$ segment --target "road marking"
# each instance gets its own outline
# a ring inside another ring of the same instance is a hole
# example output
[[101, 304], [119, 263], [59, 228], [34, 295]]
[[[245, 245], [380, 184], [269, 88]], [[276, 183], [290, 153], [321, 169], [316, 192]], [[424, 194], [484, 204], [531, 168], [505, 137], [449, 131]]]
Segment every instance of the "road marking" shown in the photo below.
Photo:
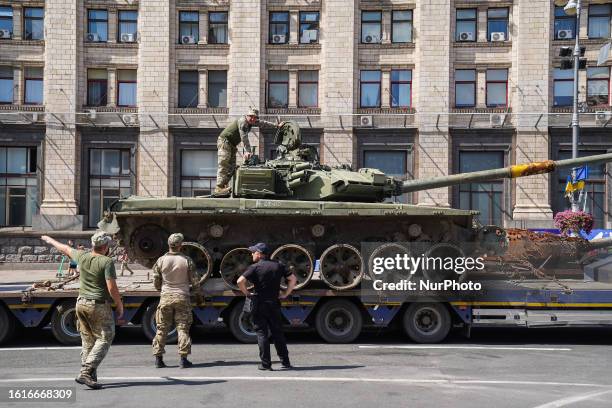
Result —
[[68, 346], [64, 347], [26, 347], [4, 348], [0, 348], [0, 351], [23, 351], [44, 350], [68, 350], [81, 349], [81, 346]]
[[[277, 376], [220, 376], [216, 377], [210, 376], [165, 376], [139, 377], [135, 376], [99, 377], [100, 380], [109, 381], [186, 381], [265, 381], [304, 382], [339, 382], [366, 383], [421, 384], [464, 385], [476, 385], [474, 384], [537, 386], [566, 387], [590, 387], [599, 388], [603, 387], [610, 388], [612, 385], [606, 384], [578, 383], [554, 382], [528, 381], [496, 380], [479, 380], [425, 379], [395, 378], [370, 378], [348, 377], [336, 377], [284, 376], [281, 375]], [[30, 378], [0, 379], [0, 384], [9, 383], [13, 383], [74, 381], [74, 378], [66, 377], [43, 377], [41, 378]]]
[[366, 349], [464, 349], [471, 350], [469, 349], [478, 350], [505, 350], [528, 351], [571, 351], [574, 349], [568, 348], [537, 347], [522, 347], [500, 346], [471, 346], [449, 345], [404, 345], [390, 346], [368, 345], [361, 345], [357, 348]]
[[612, 390], [607, 390], [605, 391], [600, 391], [577, 395], [564, 398], [553, 401], [540, 405], [534, 408], [559, 408], [563, 407], [582, 401], [594, 398], [603, 395], [607, 394], [612, 392]]

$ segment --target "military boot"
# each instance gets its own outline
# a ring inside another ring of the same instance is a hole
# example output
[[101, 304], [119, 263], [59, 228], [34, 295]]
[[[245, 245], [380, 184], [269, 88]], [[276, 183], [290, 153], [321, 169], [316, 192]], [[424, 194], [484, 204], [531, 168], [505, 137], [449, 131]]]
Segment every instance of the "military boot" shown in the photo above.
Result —
[[188, 360], [186, 356], [181, 356], [180, 363], [180, 368], [188, 368], [193, 366], [193, 363]]
[[156, 360], [155, 363], [155, 367], [158, 368], [165, 368], [166, 366], [163, 360], [163, 356], [159, 355], [160, 356], [155, 356]]
[[225, 197], [229, 196], [231, 191], [231, 187], [227, 186], [225, 187], [221, 187], [217, 186], [214, 191], [213, 196], [220, 197]]
[[94, 370], [89, 369], [86, 369], [82, 370], [78, 377], [75, 378], [75, 381], [80, 384], [85, 385], [90, 388], [93, 389], [100, 389], [101, 385], [96, 382], [92, 377], [92, 373]]

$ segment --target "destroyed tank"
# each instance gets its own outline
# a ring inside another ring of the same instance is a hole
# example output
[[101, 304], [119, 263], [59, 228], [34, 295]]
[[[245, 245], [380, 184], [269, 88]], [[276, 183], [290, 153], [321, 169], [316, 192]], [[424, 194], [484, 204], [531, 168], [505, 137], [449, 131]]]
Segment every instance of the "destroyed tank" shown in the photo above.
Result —
[[[472, 243], [474, 253], [503, 256], [509, 242], [505, 229], [495, 226], [483, 226], [475, 222], [476, 211], [405, 204], [387, 201], [403, 194], [471, 182], [479, 182], [549, 173], [559, 168], [612, 161], [612, 153], [575, 159], [537, 162], [496, 169], [431, 178], [401, 181], [374, 168], [363, 168], [353, 171], [347, 166], [333, 167], [320, 163], [316, 148], [302, 144], [299, 125], [288, 121], [276, 132], [277, 158], [262, 162], [255, 154], [236, 170], [232, 183], [232, 194], [228, 197], [185, 197], [151, 198], [133, 196], [114, 202], [99, 225], [101, 229], [114, 234], [126, 248], [130, 259], [149, 267], [167, 250], [167, 239], [170, 233], [182, 232], [186, 239], [185, 251], [194, 258], [202, 282], [211, 275], [220, 276], [230, 288], [235, 289], [237, 279], [252, 261], [248, 246], [256, 242], [266, 242], [272, 250], [271, 257], [287, 264], [296, 274], [299, 288], [323, 283], [333, 290], [345, 290], [358, 286], [371, 259], [382, 254], [407, 251], [400, 243], [422, 243], [427, 256], [456, 257], [465, 255], [459, 243]], [[364, 243], [376, 243], [377, 247], [366, 255], [361, 249]], [[431, 277], [440, 271], [422, 271]]]

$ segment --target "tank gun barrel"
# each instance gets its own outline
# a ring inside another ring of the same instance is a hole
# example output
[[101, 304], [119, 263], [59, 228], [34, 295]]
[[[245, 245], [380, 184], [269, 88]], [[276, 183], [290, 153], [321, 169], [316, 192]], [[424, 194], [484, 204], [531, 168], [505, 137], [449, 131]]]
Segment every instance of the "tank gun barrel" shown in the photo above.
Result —
[[560, 168], [570, 168], [588, 164], [594, 164], [608, 162], [612, 162], [612, 153], [597, 155], [572, 159], [568, 159], [555, 161], [551, 160], [514, 165], [508, 167], [502, 168], [465, 173], [436, 177], [425, 179], [407, 180], [402, 183], [400, 188], [402, 193], [405, 193], [449, 186], [465, 183], [488, 181], [509, 178], [515, 178], [550, 173]]

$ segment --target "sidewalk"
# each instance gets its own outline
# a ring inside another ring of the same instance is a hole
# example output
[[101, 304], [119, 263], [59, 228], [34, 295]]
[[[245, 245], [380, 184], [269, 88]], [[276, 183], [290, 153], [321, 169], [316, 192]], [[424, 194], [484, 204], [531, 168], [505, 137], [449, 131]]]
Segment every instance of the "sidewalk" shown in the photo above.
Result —
[[[27, 284], [40, 281], [55, 279], [59, 267], [59, 263], [46, 263], [38, 264], [18, 263], [12, 264], [6, 263], [0, 265], [0, 284]], [[138, 264], [129, 264], [134, 272], [133, 278], [146, 279], [147, 273], [151, 271]], [[115, 264], [118, 277], [120, 273], [121, 264]], [[129, 271], [125, 270], [125, 276], [130, 276]], [[64, 265], [64, 273], [67, 273], [67, 265]]]

